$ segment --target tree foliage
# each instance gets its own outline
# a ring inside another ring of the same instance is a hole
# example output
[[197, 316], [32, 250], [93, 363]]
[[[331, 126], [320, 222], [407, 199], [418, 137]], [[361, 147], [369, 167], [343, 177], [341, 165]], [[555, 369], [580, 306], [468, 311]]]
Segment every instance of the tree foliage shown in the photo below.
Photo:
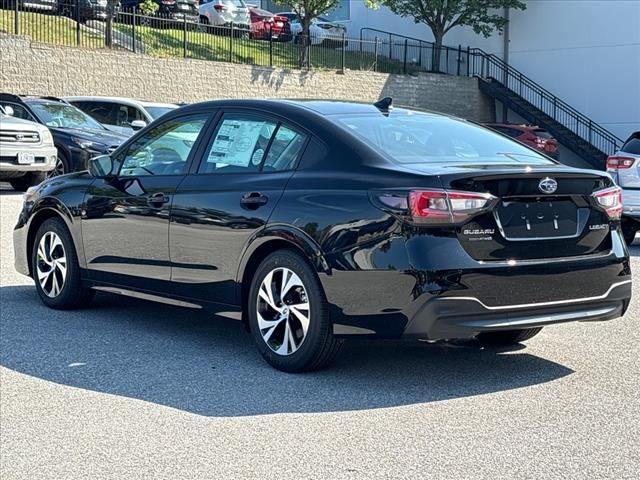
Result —
[[301, 52], [300, 63], [302, 67], [307, 62], [309, 53], [307, 48], [310, 44], [310, 27], [313, 20], [319, 16], [324, 14], [335, 8], [339, 5], [340, 0], [273, 0], [278, 4], [288, 6], [295, 12], [302, 28], [301, 34], [302, 36], [303, 48]]

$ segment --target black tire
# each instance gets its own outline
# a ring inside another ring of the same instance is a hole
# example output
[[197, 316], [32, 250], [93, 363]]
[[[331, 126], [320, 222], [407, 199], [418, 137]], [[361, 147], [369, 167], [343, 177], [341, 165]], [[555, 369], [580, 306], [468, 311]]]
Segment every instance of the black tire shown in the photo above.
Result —
[[22, 192], [26, 191], [29, 187], [37, 185], [43, 181], [47, 178], [47, 174], [44, 172], [31, 172], [21, 177], [13, 179], [9, 181], [14, 190]]
[[533, 328], [520, 330], [514, 330], [490, 332], [484, 332], [477, 335], [477, 339], [484, 344], [502, 346], [513, 345], [530, 339], [539, 333], [542, 329], [542, 327]]
[[53, 177], [70, 173], [70, 163], [66, 155], [60, 151], [58, 147], [58, 153], [56, 161], [56, 165], [54, 169], [47, 173], [47, 178], [53, 178]]
[[638, 228], [638, 224], [633, 220], [623, 219], [621, 226], [623, 237], [625, 241], [628, 246], [632, 245], [635, 239]]
[[[45, 305], [51, 308], [65, 310], [80, 308], [89, 304], [95, 295], [95, 290], [84, 288], [81, 281], [80, 270], [73, 241], [65, 223], [59, 218], [50, 218], [40, 226], [35, 236], [31, 258], [32, 272], [38, 294]], [[38, 276], [38, 247], [42, 238], [49, 232], [55, 233], [62, 242], [63, 252], [66, 259], [66, 274], [64, 278], [63, 285], [58, 294], [52, 297], [47, 295], [40, 283]]]
[[[343, 342], [333, 336], [328, 305], [323, 288], [317, 275], [304, 258], [293, 250], [280, 250], [269, 255], [259, 266], [252, 280], [248, 300], [248, 317], [250, 332], [263, 358], [273, 367], [282, 371], [294, 373], [307, 372], [317, 370], [327, 366], [333, 361], [339, 352]], [[258, 324], [257, 305], [260, 287], [269, 273], [278, 268], [286, 268], [292, 271], [302, 280], [308, 301], [310, 305], [308, 330], [297, 350], [288, 355], [278, 355], [264, 340]]]

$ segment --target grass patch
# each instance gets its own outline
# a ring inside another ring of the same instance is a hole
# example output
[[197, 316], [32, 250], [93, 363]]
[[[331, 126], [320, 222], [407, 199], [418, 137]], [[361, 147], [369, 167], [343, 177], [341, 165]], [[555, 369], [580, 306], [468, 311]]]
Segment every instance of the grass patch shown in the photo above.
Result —
[[65, 17], [32, 12], [20, 12], [18, 16], [19, 20], [19, 31], [15, 32], [15, 12], [11, 10], [0, 10], [0, 31], [12, 34], [28, 35], [35, 42], [95, 48], [104, 48], [104, 38], [102, 34], [91, 30], [82, 25], [78, 28], [78, 24], [73, 20]]
[[[186, 48], [183, 28], [175, 28], [177, 23], [164, 21], [167, 28], [158, 28], [142, 25], [135, 25], [135, 37], [137, 42], [142, 42], [144, 54], [159, 57], [185, 57], [195, 59], [219, 61], [293, 69], [300, 68], [299, 60], [301, 47], [291, 42], [274, 42], [246, 39], [214, 34], [192, 26], [186, 33]], [[19, 12], [19, 32], [15, 31], [13, 10], [0, 10], [0, 31], [30, 36], [34, 42], [93, 48], [104, 48], [104, 33], [91, 28], [91, 21], [88, 25], [78, 24], [70, 18], [43, 13], [27, 12]], [[350, 70], [375, 70], [388, 73], [403, 73], [403, 64], [383, 56], [376, 57], [372, 52], [360, 52], [355, 42], [345, 51], [345, 67]], [[327, 48], [315, 45], [311, 47], [311, 69], [316, 70], [342, 70], [342, 48]], [[114, 29], [122, 34], [119, 43], [131, 49], [133, 29], [130, 24], [114, 23]]]

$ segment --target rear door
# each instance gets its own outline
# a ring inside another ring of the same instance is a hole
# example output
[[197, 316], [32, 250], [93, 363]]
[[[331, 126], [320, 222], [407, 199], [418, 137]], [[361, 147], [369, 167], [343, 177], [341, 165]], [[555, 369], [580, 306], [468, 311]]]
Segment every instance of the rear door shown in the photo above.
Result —
[[215, 129], [211, 130], [210, 139], [201, 152], [200, 165], [195, 165], [176, 191], [171, 213], [170, 238], [173, 289], [182, 296], [207, 300], [215, 303], [236, 305], [240, 302], [236, 295], [236, 277], [241, 256], [247, 244], [266, 224], [280, 198], [309, 137], [303, 130], [264, 113], [245, 111], [224, 111]]

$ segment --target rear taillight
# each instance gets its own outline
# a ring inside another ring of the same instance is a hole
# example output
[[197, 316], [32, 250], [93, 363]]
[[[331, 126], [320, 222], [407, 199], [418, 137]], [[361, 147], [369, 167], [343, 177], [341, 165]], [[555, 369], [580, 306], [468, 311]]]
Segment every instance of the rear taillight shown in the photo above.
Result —
[[598, 191], [592, 194], [599, 206], [604, 209], [610, 219], [616, 220], [621, 218], [623, 208], [622, 195], [622, 190], [617, 186]]
[[214, 5], [214, 9], [218, 12], [221, 12], [227, 10], [227, 8], [226, 6], [217, 4], [218, 5]]
[[611, 170], [626, 169], [631, 168], [635, 162], [635, 158], [622, 156], [614, 156], [616, 155], [607, 157], [607, 170]]
[[454, 224], [463, 222], [475, 215], [491, 208], [498, 199], [490, 194], [483, 193], [437, 190], [410, 191], [409, 198], [409, 207], [412, 218], [417, 222], [431, 224]]

